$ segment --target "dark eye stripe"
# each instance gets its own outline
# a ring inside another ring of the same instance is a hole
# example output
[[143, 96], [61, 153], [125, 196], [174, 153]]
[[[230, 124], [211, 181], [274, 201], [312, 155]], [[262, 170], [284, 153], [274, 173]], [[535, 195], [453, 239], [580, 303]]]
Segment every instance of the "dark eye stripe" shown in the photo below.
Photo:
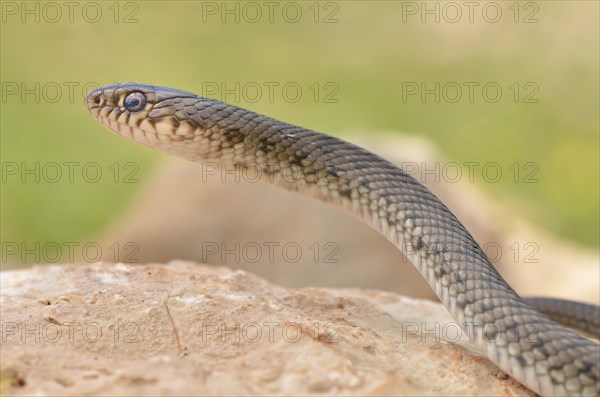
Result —
[[135, 92], [130, 94], [125, 98], [124, 105], [127, 110], [131, 112], [136, 112], [142, 110], [145, 106], [147, 102], [146, 98], [144, 94], [140, 92]]

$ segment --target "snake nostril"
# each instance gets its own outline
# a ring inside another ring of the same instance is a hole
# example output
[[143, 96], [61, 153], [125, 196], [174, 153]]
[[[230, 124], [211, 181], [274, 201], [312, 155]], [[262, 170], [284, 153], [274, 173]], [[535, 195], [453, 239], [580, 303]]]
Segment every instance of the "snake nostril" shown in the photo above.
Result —
[[100, 102], [100, 98], [99, 96], [95, 96], [93, 100], [93, 101], [95, 104], [99, 104]]

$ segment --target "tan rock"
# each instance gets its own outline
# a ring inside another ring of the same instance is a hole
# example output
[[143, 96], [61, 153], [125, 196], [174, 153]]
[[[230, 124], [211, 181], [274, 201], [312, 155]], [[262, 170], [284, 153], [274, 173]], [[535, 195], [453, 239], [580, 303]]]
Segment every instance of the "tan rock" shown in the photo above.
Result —
[[374, 290], [288, 289], [275, 286], [247, 272], [178, 261], [163, 265], [100, 264], [49, 266], [1, 273], [2, 336], [1, 349], [2, 395], [320, 395], [484, 395], [515, 396], [532, 394], [476, 353], [441, 305]]

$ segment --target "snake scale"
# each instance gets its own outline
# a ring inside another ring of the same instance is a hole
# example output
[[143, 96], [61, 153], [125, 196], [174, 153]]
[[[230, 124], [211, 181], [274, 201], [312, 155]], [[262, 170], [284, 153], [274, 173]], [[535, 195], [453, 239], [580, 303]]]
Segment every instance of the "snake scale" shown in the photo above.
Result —
[[530, 389], [542, 395], [600, 396], [600, 345], [559, 324], [533, 307], [537, 307], [556, 319], [567, 316], [571, 325], [595, 321], [597, 334], [599, 309], [595, 306], [557, 300], [536, 299], [528, 301], [520, 297], [497, 272], [472, 236], [446, 206], [424, 186], [393, 164], [362, 148], [334, 137], [282, 122], [235, 106], [180, 90], [143, 84], [129, 83], [105, 86], [94, 90], [86, 97], [86, 107], [96, 119], [114, 133], [162, 152], [197, 162], [213, 161], [232, 168], [258, 171], [262, 180], [340, 207], [365, 221], [384, 235], [406, 255], [422, 274], [465, 333], [484, 355], [512, 377]]

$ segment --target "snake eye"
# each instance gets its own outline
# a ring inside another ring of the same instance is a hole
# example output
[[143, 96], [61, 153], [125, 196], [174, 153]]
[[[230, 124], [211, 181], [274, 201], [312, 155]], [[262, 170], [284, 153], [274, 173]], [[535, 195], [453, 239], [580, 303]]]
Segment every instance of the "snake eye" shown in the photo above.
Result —
[[127, 110], [131, 112], [136, 112], [142, 110], [145, 106], [147, 102], [146, 98], [144, 94], [140, 92], [135, 92], [130, 94], [126, 97], [124, 101], [124, 105]]

